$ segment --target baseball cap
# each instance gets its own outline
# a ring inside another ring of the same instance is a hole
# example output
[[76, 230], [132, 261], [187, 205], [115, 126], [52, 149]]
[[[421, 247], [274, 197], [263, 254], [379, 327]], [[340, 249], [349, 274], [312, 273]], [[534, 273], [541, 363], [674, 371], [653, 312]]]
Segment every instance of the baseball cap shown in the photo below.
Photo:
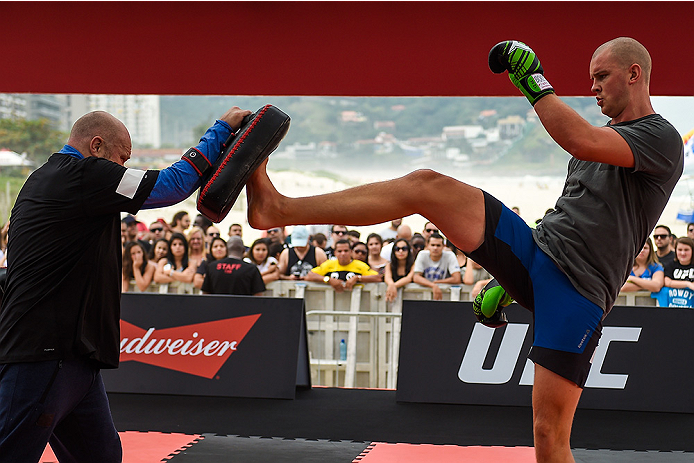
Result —
[[306, 246], [309, 236], [308, 227], [301, 225], [294, 227], [291, 236], [291, 242], [292, 246], [296, 246], [301, 247]]

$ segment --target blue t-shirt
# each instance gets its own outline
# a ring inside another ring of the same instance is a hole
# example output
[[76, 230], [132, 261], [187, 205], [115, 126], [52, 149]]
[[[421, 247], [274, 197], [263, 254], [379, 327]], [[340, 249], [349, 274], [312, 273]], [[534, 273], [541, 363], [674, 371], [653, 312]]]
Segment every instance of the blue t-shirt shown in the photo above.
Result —
[[[649, 265], [646, 269], [639, 277], [645, 279], [652, 279], [653, 275], [658, 271], [664, 271], [664, 267], [659, 263], [654, 262]], [[630, 276], [636, 276], [632, 269]]]

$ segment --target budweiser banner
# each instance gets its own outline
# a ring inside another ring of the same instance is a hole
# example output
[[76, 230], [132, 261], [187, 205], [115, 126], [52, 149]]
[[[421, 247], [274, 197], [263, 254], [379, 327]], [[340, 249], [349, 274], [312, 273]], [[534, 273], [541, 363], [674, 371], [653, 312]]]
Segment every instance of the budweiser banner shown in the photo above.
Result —
[[107, 392], [151, 393], [274, 398], [294, 398], [296, 386], [310, 386], [303, 300], [299, 299], [208, 295], [200, 296], [126, 293], [122, 296], [121, 319], [120, 367], [116, 370], [102, 370]]
[[[533, 339], [532, 314], [515, 303], [506, 309], [510, 323], [506, 327], [495, 330], [476, 323], [470, 302], [404, 301], [397, 395], [397, 401], [409, 402], [511, 405], [530, 405], [534, 366], [527, 358]], [[694, 339], [691, 335], [691, 328], [694, 324], [694, 310], [650, 307], [615, 307], [605, 319], [601, 339], [593, 357], [592, 366], [578, 408], [679, 412], [694, 413], [694, 395], [690, 392], [694, 381], [694, 371], [691, 367], [691, 353], [694, 349]]]

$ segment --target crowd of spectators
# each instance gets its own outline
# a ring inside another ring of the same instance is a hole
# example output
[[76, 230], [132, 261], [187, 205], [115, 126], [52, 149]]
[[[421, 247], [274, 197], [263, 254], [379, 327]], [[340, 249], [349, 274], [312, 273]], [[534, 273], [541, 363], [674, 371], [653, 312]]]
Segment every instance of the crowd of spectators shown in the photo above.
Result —
[[[258, 278], [264, 285], [276, 280], [304, 280], [330, 285], [337, 291], [349, 290], [357, 283], [385, 282], [387, 301], [395, 301], [399, 288], [413, 282], [431, 289], [435, 301], [442, 299], [441, 285], [470, 285], [472, 298], [493, 278], [486, 270], [445, 239], [434, 223], [427, 222], [421, 231], [413, 233], [411, 228], [400, 219], [393, 220], [381, 233], [372, 233], [362, 242], [360, 231], [344, 225], [293, 226], [289, 235], [283, 226], [269, 229], [249, 246], [243, 245], [243, 226], [237, 223], [230, 225], [225, 241], [219, 228], [199, 213], [193, 222], [187, 212], [181, 211], [175, 214], [169, 224], [161, 218], [147, 226], [129, 214], [122, 221], [123, 267], [123, 291], [161, 291], [162, 284], [168, 292], [180, 293], [193, 291], [214, 292], [222, 291], [229, 294], [259, 294]], [[694, 222], [687, 225], [687, 236], [677, 238], [666, 225], [658, 225], [635, 258], [631, 274], [622, 287], [621, 292], [648, 291], [661, 307], [694, 307]], [[227, 271], [216, 284], [205, 284], [208, 273], [219, 273], [220, 269]], [[235, 272], [237, 278], [245, 278], [248, 282], [241, 284], [223, 284], [219, 281], [231, 281], [230, 274]], [[238, 250], [240, 245], [244, 250], [231, 257], [231, 248]], [[6, 226], [0, 234], [0, 239], [6, 240]], [[234, 289], [242, 287], [254, 291], [249, 293]], [[0, 259], [5, 260], [7, 256], [0, 254]]]

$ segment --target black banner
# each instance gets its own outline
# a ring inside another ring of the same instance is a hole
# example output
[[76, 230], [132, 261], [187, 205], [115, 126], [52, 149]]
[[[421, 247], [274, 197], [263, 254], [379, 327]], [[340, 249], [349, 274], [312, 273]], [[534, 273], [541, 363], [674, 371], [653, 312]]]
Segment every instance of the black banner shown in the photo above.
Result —
[[[509, 326], [494, 330], [476, 323], [470, 302], [404, 301], [402, 325], [397, 400], [405, 402], [512, 405], [531, 405], [531, 389], [533, 378], [533, 364], [526, 358], [533, 341], [532, 314], [515, 303], [507, 308]], [[694, 347], [691, 331], [694, 324], [694, 310], [645, 307], [614, 307], [604, 322], [603, 333], [593, 359], [593, 365], [578, 408], [679, 412], [694, 413], [694, 395], [690, 392], [694, 381], [691, 357]]]
[[310, 386], [304, 303], [302, 299], [215, 295], [175, 295], [125, 293], [121, 298], [121, 342], [120, 367], [116, 370], [102, 370], [107, 392], [121, 392], [294, 399], [296, 386]]

